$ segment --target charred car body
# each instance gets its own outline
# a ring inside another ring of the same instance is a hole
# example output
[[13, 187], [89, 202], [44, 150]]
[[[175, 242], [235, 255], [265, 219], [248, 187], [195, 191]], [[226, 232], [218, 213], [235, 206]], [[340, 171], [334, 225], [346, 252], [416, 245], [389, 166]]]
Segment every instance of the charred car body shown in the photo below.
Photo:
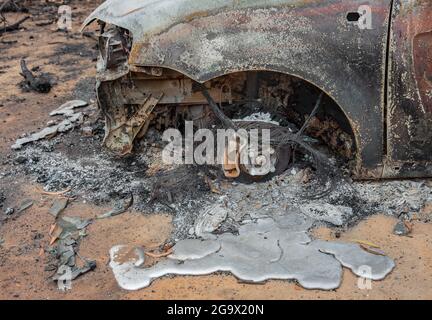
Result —
[[[203, 94], [200, 83], [205, 85], [211, 98], [228, 111], [238, 112], [245, 103], [256, 101], [281, 117], [285, 116], [300, 126], [311, 111], [321, 93], [325, 93], [320, 111], [310, 122], [308, 134], [319, 137], [352, 162], [352, 176], [361, 179], [432, 176], [432, 18], [432, 2], [428, 0], [369, 0], [365, 12], [360, 11], [365, 1], [355, 0], [251, 0], [245, 1], [223, 0], [108, 0], [89, 16], [84, 27], [96, 20], [101, 24], [100, 48], [101, 52], [98, 64], [97, 86], [99, 105], [106, 118], [105, 145], [121, 154], [131, 152], [134, 140], [144, 136], [151, 124], [161, 128], [176, 126], [180, 119], [192, 120], [198, 126], [206, 126], [212, 117], [209, 101]], [[369, 18], [368, 27], [359, 25]]]

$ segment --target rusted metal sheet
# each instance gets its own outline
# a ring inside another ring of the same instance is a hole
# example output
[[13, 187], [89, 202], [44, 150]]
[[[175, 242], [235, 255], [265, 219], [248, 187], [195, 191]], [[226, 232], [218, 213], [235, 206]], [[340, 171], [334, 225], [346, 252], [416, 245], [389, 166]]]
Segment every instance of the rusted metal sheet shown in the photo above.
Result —
[[388, 160], [385, 172], [386, 177], [403, 176], [409, 177], [420, 176], [432, 176], [432, 0], [396, 0], [394, 4], [393, 21], [391, 33], [390, 54], [388, 126]]
[[111, 121], [107, 124], [107, 134], [105, 138], [105, 144], [112, 150], [124, 155], [131, 153], [133, 148], [133, 143], [135, 139], [139, 134], [144, 135], [148, 128], [149, 120], [154, 109], [162, 97], [162, 95], [155, 97], [149, 94], [146, 98], [144, 103], [139, 107], [137, 111], [130, 115], [127, 114], [127, 110], [124, 109], [120, 110], [121, 116], [113, 117]]

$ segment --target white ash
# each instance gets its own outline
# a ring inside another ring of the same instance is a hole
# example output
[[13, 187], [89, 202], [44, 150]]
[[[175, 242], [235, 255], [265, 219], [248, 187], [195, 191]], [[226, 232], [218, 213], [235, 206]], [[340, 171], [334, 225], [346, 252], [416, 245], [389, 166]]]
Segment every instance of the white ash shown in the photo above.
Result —
[[[145, 153], [123, 159], [114, 157], [101, 146], [101, 136], [82, 137], [77, 130], [67, 135], [59, 136], [49, 141], [44, 141], [27, 146], [20, 151], [13, 154], [14, 158], [8, 162], [14, 166], [7, 173], [5, 178], [20, 174], [24, 168], [24, 173], [33, 177], [35, 182], [43, 185], [43, 189], [47, 191], [60, 191], [71, 188], [73, 194], [83, 200], [97, 205], [114, 206], [117, 201], [133, 196], [134, 202], [132, 209], [145, 213], [168, 213], [173, 215], [173, 221], [175, 228], [173, 238], [185, 238], [200, 212], [204, 208], [215, 200], [203, 185], [205, 180], [197, 169], [190, 169], [190, 178], [193, 183], [186, 188], [182, 188], [173, 196], [173, 202], [161, 201], [149, 202], [154, 185], [159, 177], [147, 174], [148, 164], [152, 163], [162, 149], [155, 147], [149, 147]], [[19, 158], [19, 162], [14, 160]]]

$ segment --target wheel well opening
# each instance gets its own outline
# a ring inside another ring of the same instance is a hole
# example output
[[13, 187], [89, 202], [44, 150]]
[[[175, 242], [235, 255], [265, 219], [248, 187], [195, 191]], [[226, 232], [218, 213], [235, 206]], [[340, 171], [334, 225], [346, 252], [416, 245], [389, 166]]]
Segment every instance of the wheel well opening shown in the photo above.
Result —
[[[259, 117], [264, 115], [266, 120], [275, 122], [284, 127], [293, 127], [293, 133], [302, 127], [316, 105], [319, 97], [323, 92], [323, 96], [317, 113], [309, 121], [305, 133], [312, 141], [317, 148], [321, 148], [324, 144], [347, 163], [350, 167], [355, 164], [357, 146], [356, 137], [349, 120], [342, 109], [330, 96], [313, 84], [298, 77], [283, 73], [271, 71], [242, 71], [221, 76], [210, 80], [204, 83], [209, 93], [229, 118], [236, 120], [260, 121]], [[162, 97], [153, 112], [151, 119], [151, 126], [161, 130], [171, 127], [182, 129], [186, 121], [192, 121], [197, 129], [211, 127], [216, 120], [208, 105], [208, 101], [203, 97], [201, 85], [186, 75], [172, 69], [153, 67], [137, 67], [126, 76], [102, 86], [99, 91], [107, 91], [108, 95], [116, 93], [113, 99], [107, 99], [102, 105], [105, 113], [115, 115], [116, 105], [128, 106], [120, 109], [130, 115], [134, 114], [145, 102], [146, 97], [150, 95]], [[104, 95], [99, 92], [99, 97], [103, 99]], [[148, 129], [146, 125], [144, 132]]]
[[[338, 104], [325, 92], [309, 82], [291, 75], [270, 71], [248, 71], [221, 77], [245, 78], [243, 86], [230, 89], [246, 97], [246, 102], [239, 109], [238, 104], [222, 104], [224, 110], [230, 118], [237, 119], [247, 116], [252, 112], [259, 113], [267, 113], [271, 114], [271, 120], [279, 122], [283, 126], [289, 126], [293, 124], [298, 128], [302, 127], [316, 105], [320, 94], [324, 93], [317, 113], [310, 121], [305, 132], [308, 136], [318, 139], [329, 147], [335, 153], [348, 162], [355, 159], [357, 149], [355, 135], [348, 118]], [[254, 101], [258, 101], [260, 103], [254, 106]], [[222, 80], [218, 78], [212, 81]]]

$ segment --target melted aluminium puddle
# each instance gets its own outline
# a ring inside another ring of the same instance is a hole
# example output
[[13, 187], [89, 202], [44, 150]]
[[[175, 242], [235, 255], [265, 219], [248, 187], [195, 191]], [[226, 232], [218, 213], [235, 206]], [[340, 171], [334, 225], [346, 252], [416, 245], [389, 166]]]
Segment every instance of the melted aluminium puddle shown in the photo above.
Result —
[[[239, 235], [225, 234], [211, 237], [206, 240], [187, 240], [179, 241], [173, 249], [173, 254], [166, 259], [148, 268], [138, 266], [143, 264], [142, 255], [134, 261], [118, 262], [119, 253], [127, 246], [117, 246], [112, 248], [110, 252], [111, 260], [110, 265], [117, 281], [122, 288], [128, 290], [137, 290], [149, 286], [154, 279], [169, 275], [206, 275], [218, 272], [229, 272], [241, 280], [256, 283], [272, 279], [289, 280], [297, 280], [300, 285], [307, 289], [333, 290], [340, 286], [342, 279], [342, 266], [350, 268], [356, 275], [374, 280], [382, 280], [392, 271], [395, 266], [394, 262], [389, 257], [373, 254], [365, 251], [357, 244], [312, 240], [307, 233], [315, 220], [296, 214], [287, 215], [261, 219], [256, 222], [251, 221], [241, 226], [239, 230]], [[370, 273], [364, 274], [365, 266]], [[137, 265], [137, 259], [142, 261]]]

